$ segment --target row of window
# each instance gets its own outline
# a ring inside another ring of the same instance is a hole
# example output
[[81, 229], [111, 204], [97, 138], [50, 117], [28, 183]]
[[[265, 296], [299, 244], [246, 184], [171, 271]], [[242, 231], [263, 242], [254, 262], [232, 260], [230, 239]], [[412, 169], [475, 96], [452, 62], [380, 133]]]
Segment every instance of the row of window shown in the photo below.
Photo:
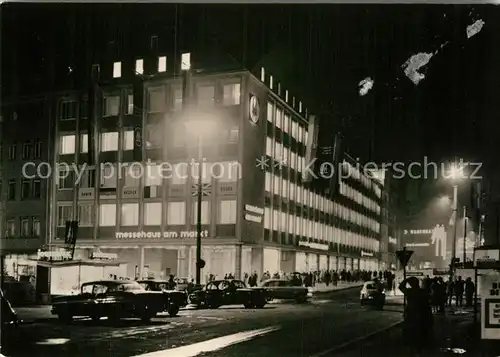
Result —
[[380, 223], [373, 219], [341, 205], [300, 186], [267, 172], [265, 173], [265, 190], [271, 193], [321, 211], [326, 213], [331, 214], [353, 223], [370, 229], [375, 232], [380, 232]]
[[267, 102], [267, 120], [274, 125], [280, 129], [285, 133], [289, 135], [299, 142], [303, 143], [307, 143], [307, 139], [308, 135], [307, 129], [301, 125], [301, 124], [294, 120], [292, 116], [283, 109], [278, 106], [272, 102]]
[[[170, 202], [164, 207], [161, 202], [153, 202], [143, 203], [142, 212], [145, 226], [158, 226], [162, 224], [162, 219], [164, 212], [164, 208], [166, 208], [166, 221], [167, 225], [186, 225], [187, 207], [186, 202], [178, 201], [180, 202]], [[120, 222], [121, 226], [139, 226], [141, 212], [139, 203], [122, 203], [120, 207]], [[217, 213], [217, 224], [236, 224], [236, 200], [222, 200], [218, 202]], [[117, 204], [111, 203], [103, 203], [98, 206], [99, 212], [99, 227], [113, 227], [117, 225]], [[94, 226], [94, 215], [95, 205], [82, 203], [78, 205], [78, 217], [79, 225], [83, 227]], [[58, 203], [58, 216], [57, 221], [59, 227], [64, 227], [66, 221], [73, 219], [73, 206], [69, 203]], [[209, 225], [211, 220], [210, 202], [203, 200], [201, 208], [202, 213], [201, 218], [202, 224]], [[191, 205], [192, 213], [192, 224], [196, 224], [197, 218], [197, 201]]]
[[343, 244], [373, 251], [379, 251], [379, 241], [373, 238], [365, 237], [356, 233], [348, 231], [316, 221], [312, 221], [306, 218], [300, 217], [282, 212], [266, 207], [264, 211], [264, 228], [280, 232], [297, 235], [320, 240], [326, 242]]
[[305, 158], [295, 153], [274, 139], [267, 136], [266, 141], [266, 154], [278, 162], [300, 172], [302, 172], [305, 165]]
[[339, 190], [342, 195], [347, 197], [359, 204], [380, 215], [381, 208], [380, 210], [380, 205], [373, 200], [367, 197], [360, 192], [341, 181], [340, 185]]
[[[23, 179], [20, 181], [18, 179], [11, 179], [8, 181], [7, 198], [9, 200], [17, 200], [17, 189], [19, 182], [21, 183], [21, 200], [34, 199], [39, 199], [41, 196], [41, 180], [33, 180]], [[0, 183], [0, 193], [1, 191], [1, 181]]]
[[[149, 113], [157, 113], [164, 112], [166, 107], [165, 87], [156, 87], [148, 90], [147, 99], [147, 107]], [[241, 101], [241, 87], [240, 83], [227, 83], [222, 86], [222, 94], [220, 101], [225, 106], [239, 105]], [[195, 93], [198, 105], [206, 106], [213, 105], [217, 101], [216, 88], [213, 84], [202, 84], [198, 85]], [[103, 99], [102, 113], [104, 117], [118, 116], [120, 113], [121, 97], [117, 95], [106, 95]], [[78, 109], [78, 102], [70, 100], [61, 102], [60, 107], [60, 116], [61, 120], [76, 120]], [[182, 88], [174, 88], [171, 92], [171, 109], [175, 111], [182, 109]], [[125, 115], [134, 115], [134, 99], [132, 94], [128, 94], [125, 98], [126, 103], [125, 108]], [[81, 113], [83, 118], [87, 118], [86, 109]], [[86, 106], [85, 101], [82, 105]]]
[[[20, 223], [19, 228], [19, 237], [40, 237], [41, 232], [41, 228], [40, 219], [36, 217], [21, 217], [19, 221]], [[6, 220], [6, 237], [16, 237], [18, 232], [17, 228], [16, 219], [10, 218]]]
[[[151, 163], [142, 165], [125, 163], [115, 164], [106, 163], [101, 165], [100, 180], [100, 187], [107, 188], [118, 188], [118, 180], [123, 180], [123, 187], [139, 187], [142, 178], [144, 181], [144, 186], [161, 186], [164, 179], [169, 179], [172, 185], [184, 185], [190, 177], [194, 179], [198, 179], [199, 163], [181, 163], [171, 164], [165, 163], [159, 164]], [[202, 178], [202, 183], [211, 183], [214, 178], [223, 183], [237, 182], [242, 174], [242, 170], [241, 166], [238, 162], [230, 161], [224, 161], [225, 162], [209, 163], [205, 162], [201, 164]], [[94, 187], [95, 174], [95, 169], [84, 169], [79, 177], [75, 171], [65, 171], [61, 170], [59, 173], [58, 190], [72, 190], [76, 181], [81, 188]]]
[[366, 187], [372, 191], [374, 191], [377, 197], [381, 198], [381, 189], [378, 185], [374, 183], [372, 179], [366, 176], [365, 174], [361, 173], [359, 169], [348, 162], [344, 160], [342, 167], [343, 173], [349, 177], [353, 177], [362, 183]]
[[[21, 160], [40, 159], [42, 156], [42, 142], [38, 140], [34, 144], [29, 141], [26, 142], [22, 145]], [[9, 146], [8, 151], [8, 160], [17, 160], [18, 156], [18, 143], [14, 143]], [[4, 157], [3, 156], [3, 150], [0, 150], [0, 158]], [[0, 148], [4, 148], [1, 145]]]

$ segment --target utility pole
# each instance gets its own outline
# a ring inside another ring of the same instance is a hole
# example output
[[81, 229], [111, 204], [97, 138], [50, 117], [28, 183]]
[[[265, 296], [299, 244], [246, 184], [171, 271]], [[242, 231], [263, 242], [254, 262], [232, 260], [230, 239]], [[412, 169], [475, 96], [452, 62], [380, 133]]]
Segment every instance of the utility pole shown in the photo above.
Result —
[[453, 211], [453, 223], [454, 227], [453, 232], [453, 236], [452, 255], [450, 265], [450, 280], [453, 281], [454, 279], [454, 267], [456, 259], [456, 254], [457, 232], [457, 221], [458, 223], [457, 216], [458, 194], [458, 187], [457, 185], [453, 185], [453, 201], [452, 205]]
[[467, 213], [466, 206], [463, 207], [464, 224], [463, 243], [463, 268], [465, 268], [466, 258], [466, 246], [467, 228], [467, 222], [468, 218], [467, 217]]

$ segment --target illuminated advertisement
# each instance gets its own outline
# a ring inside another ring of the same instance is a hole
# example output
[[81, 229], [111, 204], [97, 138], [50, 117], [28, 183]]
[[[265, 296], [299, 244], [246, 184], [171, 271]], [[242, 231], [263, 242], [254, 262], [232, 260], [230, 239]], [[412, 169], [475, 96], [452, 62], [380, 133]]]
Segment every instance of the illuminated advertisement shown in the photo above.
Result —
[[500, 339], [500, 273], [491, 271], [488, 273], [484, 273], [479, 277], [481, 281], [481, 339]]

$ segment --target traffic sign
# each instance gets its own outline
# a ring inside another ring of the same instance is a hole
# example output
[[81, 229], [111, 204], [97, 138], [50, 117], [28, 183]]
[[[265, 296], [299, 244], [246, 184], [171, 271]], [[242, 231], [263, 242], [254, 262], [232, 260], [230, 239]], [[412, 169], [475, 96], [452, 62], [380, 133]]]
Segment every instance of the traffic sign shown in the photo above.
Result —
[[403, 266], [406, 267], [407, 264], [409, 260], [413, 253], [413, 251], [404, 249], [402, 250], [396, 251], [396, 255]]

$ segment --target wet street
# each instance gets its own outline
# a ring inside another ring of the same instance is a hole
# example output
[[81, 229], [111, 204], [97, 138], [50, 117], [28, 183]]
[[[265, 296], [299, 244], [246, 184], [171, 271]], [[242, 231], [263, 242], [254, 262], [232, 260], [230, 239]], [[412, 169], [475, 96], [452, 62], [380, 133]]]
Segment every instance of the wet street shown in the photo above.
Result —
[[330, 349], [383, 328], [400, 320], [402, 307], [399, 300], [393, 301], [389, 300], [384, 311], [378, 311], [360, 306], [358, 288], [317, 296], [307, 304], [281, 303], [270, 303], [263, 309], [245, 309], [239, 306], [224, 307], [214, 310], [183, 310], [177, 317], [159, 316], [148, 323], [133, 319], [112, 325], [105, 319], [95, 323], [90, 320], [78, 320], [69, 325], [64, 325], [55, 320], [26, 324], [19, 327], [17, 334], [8, 340], [2, 351], [6, 356], [80, 356], [105, 355], [115, 357], [136, 356], [148, 353], [152, 356], [251, 356], [302, 356], [319, 357], [328, 353]]

